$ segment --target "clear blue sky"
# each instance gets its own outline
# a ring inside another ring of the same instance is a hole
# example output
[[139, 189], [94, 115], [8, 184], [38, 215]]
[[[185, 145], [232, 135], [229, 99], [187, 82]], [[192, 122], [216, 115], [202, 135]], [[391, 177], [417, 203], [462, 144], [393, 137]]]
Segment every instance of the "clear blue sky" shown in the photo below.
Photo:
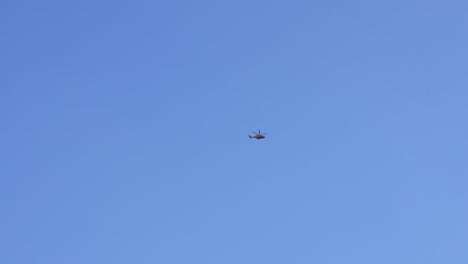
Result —
[[[0, 264], [162, 263], [167, 264], [282, 264], [286, 263], [355, 264], [468, 264], [468, 73], [468, 4], [464, 1], [191, 1], [6, 1], [0, 7], [0, 116], [1, 120], [0, 183]], [[270, 134], [264, 141], [250, 140], [247, 135], [258, 128]]]

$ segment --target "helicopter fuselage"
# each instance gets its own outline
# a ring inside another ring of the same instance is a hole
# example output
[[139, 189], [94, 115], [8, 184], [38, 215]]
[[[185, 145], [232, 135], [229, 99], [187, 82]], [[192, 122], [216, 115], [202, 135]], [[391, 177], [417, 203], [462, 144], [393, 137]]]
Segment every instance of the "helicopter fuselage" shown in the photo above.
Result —
[[260, 134], [256, 134], [258, 135], [252, 136], [249, 135], [250, 138], [254, 138], [258, 140], [265, 138], [265, 136]]

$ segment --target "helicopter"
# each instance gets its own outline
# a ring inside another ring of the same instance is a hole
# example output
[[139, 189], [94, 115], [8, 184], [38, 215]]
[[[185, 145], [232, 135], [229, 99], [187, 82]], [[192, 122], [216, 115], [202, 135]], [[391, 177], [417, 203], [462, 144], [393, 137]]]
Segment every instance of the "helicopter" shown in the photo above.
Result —
[[253, 136], [249, 135], [249, 138], [252, 138], [250, 139], [254, 138], [258, 140], [263, 139], [265, 138], [264, 134], [265, 135], [269, 133], [264, 133], [262, 134], [259, 129], [258, 133], [256, 132], [251, 132], [256, 135]]

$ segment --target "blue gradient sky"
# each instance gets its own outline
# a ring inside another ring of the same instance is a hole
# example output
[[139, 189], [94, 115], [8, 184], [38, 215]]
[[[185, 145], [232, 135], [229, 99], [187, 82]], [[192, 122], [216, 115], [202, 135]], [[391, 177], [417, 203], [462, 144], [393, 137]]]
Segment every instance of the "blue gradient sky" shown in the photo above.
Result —
[[[0, 10], [0, 116], [1, 120], [0, 185], [0, 264], [158, 263], [247, 264], [319, 263], [324, 264], [464, 264], [468, 263], [468, 150], [468, 15], [468, 3], [459, 1], [224, 1], [3, 1]], [[269, 132], [267, 140], [249, 140], [248, 133], [260, 129]]]

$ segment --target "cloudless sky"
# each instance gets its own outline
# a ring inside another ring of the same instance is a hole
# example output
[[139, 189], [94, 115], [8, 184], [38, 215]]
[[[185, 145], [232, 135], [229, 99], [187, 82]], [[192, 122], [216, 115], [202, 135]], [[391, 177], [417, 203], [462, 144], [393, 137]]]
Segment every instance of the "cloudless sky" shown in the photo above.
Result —
[[[468, 263], [468, 121], [468, 3], [464, 1], [148, 1], [40, 1], [6, 0], [0, 4], [0, 143], [0, 264], [158, 263], [247, 264], [319, 263], [324, 264], [464, 264]], [[263, 140], [248, 139], [248, 134], [259, 129], [270, 134]]]

